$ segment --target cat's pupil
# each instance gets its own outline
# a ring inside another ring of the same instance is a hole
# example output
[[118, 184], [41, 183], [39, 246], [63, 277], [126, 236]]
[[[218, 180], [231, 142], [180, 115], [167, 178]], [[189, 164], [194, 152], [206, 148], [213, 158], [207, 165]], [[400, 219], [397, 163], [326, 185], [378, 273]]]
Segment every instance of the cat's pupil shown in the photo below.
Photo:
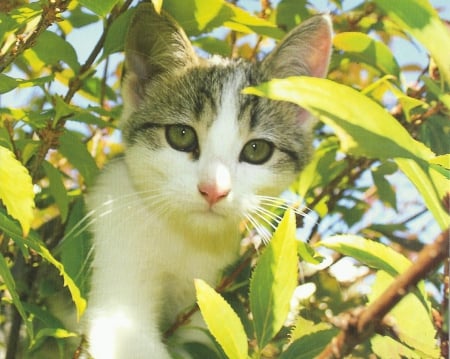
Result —
[[170, 125], [166, 127], [166, 139], [169, 145], [173, 148], [178, 151], [187, 152], [192, 152], [197, 156], [199, 149], [197, 137], [195, 130], [191, 127], [186, 125]]
[[271, 142], [261, 139], [256, 139], [248, 142], [243, 148], [241, 152], [239, 160], [242, 162], [245, 162], [253, 164], [262, 164], [266, 162], [270, 159], [272, 155], [274, 150], [274, 146]]

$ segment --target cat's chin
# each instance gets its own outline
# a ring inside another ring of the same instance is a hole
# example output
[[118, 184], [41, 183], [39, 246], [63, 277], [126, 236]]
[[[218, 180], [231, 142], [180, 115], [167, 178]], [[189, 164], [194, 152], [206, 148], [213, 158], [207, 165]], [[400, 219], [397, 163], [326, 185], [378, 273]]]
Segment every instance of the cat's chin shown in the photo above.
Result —
[[187, 217], [190, 218], [194, 218], [199, 221], [210, 221], [220, 223], [220, 222], [224, 222], [228, 223], [230, 220], [230, 214], [226, 211], [220, 210], [213, 208], [208, 208], [206, 209], [202, 209], [191, 211]]
[[240, 218], [236, 215], [236, 211], [233, 212], [222, 208], [208, 208], [202, 208], [192, 209], [187, 213], [184, 214], [186, 223], [190, 226], [194, 227], [198, 230], [200, 228], [208, 228], [209, 231], [221, 231], [225, 227], [233, 226], [234, 222], [238, 225]]

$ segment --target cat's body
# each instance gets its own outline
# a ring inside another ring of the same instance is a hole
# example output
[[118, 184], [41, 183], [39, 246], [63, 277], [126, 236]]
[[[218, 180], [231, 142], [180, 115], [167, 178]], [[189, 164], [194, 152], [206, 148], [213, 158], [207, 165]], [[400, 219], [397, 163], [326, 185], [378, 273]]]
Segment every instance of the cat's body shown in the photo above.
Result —
[[[172, 21], [155, 13], [151, 4], [140, 5], [135, 21], [131, 26], [126, 53], [127, 74], [124, 81], [124, 111], [122, 128], [126, 146], [125, 157], [108, 165], [87, 202], [94, 216], [94, 246], [93, 273], [85, 325], [90, 354], [96, 359], [133, 358], [170, 359], [169, 352], [162, 341], [162, 333], [176, 318], [179, 312], [195, 302], [193, 279], [200, 278], [214, 286], [223, 269], [237, 259], [240, 243], [239, 225], [244, 217], [254, 222], [267, 196], [274, 197], [287, 187], [310, 157], [311, 125], [308, 114], [294, 105], [241, 94], [243, 88], [276, 77], [305, 74], [324, 76], [328, 64], [331, 32], [328, 20], [317, 18], [301, 31], [289, 36], [285, 42], [261, 64], [215, 58], [206, 61], [197, 58], [184, 34]], [[309, 41], [320, 41], [316, 46], [306, 46], [306, 50], [296, 51], [300, 44]]]

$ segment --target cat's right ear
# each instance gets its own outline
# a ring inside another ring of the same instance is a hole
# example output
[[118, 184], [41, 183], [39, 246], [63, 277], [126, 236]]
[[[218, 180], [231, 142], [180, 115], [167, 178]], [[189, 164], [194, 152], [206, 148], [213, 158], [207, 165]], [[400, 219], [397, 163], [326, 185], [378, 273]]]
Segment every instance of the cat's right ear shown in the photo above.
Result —
[[198, 62], [198, 59], [190, 42], [183, 30], [170, 16], [162, 11], [160, 15], [155, 9], [152, 3], [146, 2], [138, 6], [131, 22], [125, 44], [125, 75], [122, 89], [126, 106], [136, 107], [142, 99], [145, 92], [146, 85], [158, 76], [179, 71]]

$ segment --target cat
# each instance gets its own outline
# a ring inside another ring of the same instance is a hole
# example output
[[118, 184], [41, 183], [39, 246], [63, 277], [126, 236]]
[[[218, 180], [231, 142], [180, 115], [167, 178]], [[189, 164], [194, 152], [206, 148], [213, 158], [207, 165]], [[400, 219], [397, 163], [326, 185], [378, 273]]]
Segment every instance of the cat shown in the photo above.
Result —
[[[256, 226], [258, 211], [267, 206], [294, 180], [311, 156], [312, 127], [315, 122], [308, 113], [295, 105], [242, 94], [242, 89], [275, 78], [302, 75], [322, 77], [326, 75], [331, 51], [331, 22], [327, 16], [315, 16], [293, 29], [277, 47], [262, 61], [257, 63], [214, 56], [208, 59], [197, 56], [185, 33], [164, 11], [157, 13], [151, 3], [140, 3], [131, 23], [125, 46], [125, 72], [122, 88], [124, 105], [121, 126], [125, 147], [124, 157], [113, 161], [104, 169], [97, 184], [88, 197], [88, 206], [94, 215], [92, 278], [87, 311], [84, 322], [88, 354], [96, 359], [149, 358], [168, 359], [175, 350], [163, 343], [162, 334], [182, 310], [195, 302], [194, 278], [200, 278], [214, 286], [222, 270], [238, 259], [241, 235], [239, 225], [245, 218]], [[195, 335], [186, 331], [185, 338], [196, 339]]]

